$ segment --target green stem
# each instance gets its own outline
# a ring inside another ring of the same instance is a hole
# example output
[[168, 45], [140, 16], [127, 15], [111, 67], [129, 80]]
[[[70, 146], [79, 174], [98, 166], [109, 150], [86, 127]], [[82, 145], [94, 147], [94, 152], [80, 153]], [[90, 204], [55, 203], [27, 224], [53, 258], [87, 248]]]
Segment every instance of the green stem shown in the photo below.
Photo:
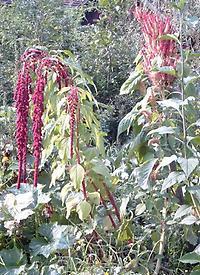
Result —
[[[180, 84], [182, 99], [182, 103], [184, 103], [185, 98], [185, 94], [184, 75], [184, 61], [185, 63], [184, 57], [182, 44], [183, 42], [182, 30], [183, 24], [183, 13], [184, 12], [180, 11], [180, 24], [179, 28], [180, 38], [180, 45], [181, 63], [181, 84]], [[187, 159], [187, 129], [185, 115], [184, 104], [182, 104], [181, 112], [182, 118], [183, 137], [184, 151], [184, 158]], [[194, 208], [199, 218], [200, 218], [200, 213], [194, 197], [193, 194], [190, 193], [191, 198], [193, 205]], [[188, 185], [191, 186], [189, 179], [188, 181]], [[187, 164], [185, 165], [188, 165], [188, 162], [186, 162]], [[187, 169], [188, 171], [188, 166]]]
[[164, 251], [165, 240], [166, 230], [166, 224], [167, 208], [167, 199], [165, 199], [164, 205], [162, 211], [162, 216], [161, 227], [161, 231], [159, 243], [160, 243], [159, 248], [159, 257], [157, 261], [155, 270], [153, 274], [154, 275], [159, 275], [160, 273], [161, 266], [163, 253]]

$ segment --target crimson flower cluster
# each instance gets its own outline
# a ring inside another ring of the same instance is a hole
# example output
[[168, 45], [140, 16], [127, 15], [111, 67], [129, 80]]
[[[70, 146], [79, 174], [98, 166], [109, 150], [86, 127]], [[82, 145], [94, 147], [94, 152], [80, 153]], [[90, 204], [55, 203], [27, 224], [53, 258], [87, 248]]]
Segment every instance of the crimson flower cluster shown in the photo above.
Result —
[[73, 87], [73, 85], [70, 90], [70, 94], [69, 94], [67, 99], [68, 103], [68, 107], [70, 118], [70, 157], [72, 160], [73, 156], [73, 150], [74, 134], [76, 118], [76, 113], [78, 106], [78, 91], [77, 87]]
[[152, 70], [156, 63], [161, 67], [170, 67], [174, 69], [176, 68], [177, 60], [177, 53], [176, 44], [173, 39], [162, 39], [161, 37], [164, 35], [175, 34], [169, 17], [165, 17], [161, 18], [161, 16], [150, 12], [144, 11], [141, 7], [137, 7], [134, 11], [134, 14], [136, 18], [141, 25], [144, 39], [145, 42], [141, 52], [143, 59], [143, 67], [145, 72], [155, 87], [162, 88], [171, 85], [175, 79], [173, 75], [168, 74], [159, 72], [153, 72]]
[[[56, 79], [59, 90], [63, 86], [67, 86], [71, 85], [71, 80], [68, 74], [67, 67], [59, 59], [50, 57], [46, 52], [38, 49], [29, 49], [21, 56], [20, 60], [22, 67], [18, 74], [18, 78], [14, 96], [17, 116], [16, 121], [17, 128], [16, 131], [16, 141], [18, 149], [18, 157], [19, 167], [17, 184], [17, 188], [20, 188], [20, 184], [27, 181], [26, 169], [26, 165], [28, 137], [28, 124], [29, 104], [31, 97], [33, 104], [33, 117], [32, 121], [33, 137], [34, 172], [34, 186], [37, 187], [38, 177], [38, 173], [42, 142], [42, 128], [43, 126], [42, 117], [44, 109], [44, 93], [47, 82], [48, 73], [51, 72], [56, 73]], [[37, 78], [34, 86], [33, 81], [32, 75]]]

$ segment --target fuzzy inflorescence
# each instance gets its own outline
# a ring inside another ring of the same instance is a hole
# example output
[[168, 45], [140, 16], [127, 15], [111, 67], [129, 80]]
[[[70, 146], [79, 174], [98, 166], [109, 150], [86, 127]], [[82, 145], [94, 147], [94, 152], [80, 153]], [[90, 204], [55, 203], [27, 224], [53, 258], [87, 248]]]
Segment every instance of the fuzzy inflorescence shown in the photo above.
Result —
[[70, 93], [67, 98], [68, 103], [68, 107], [70, 118], [70, 157], [72, 160], [73, 156], [73, 150], [74, 136], [75, 126], [76, 118], [76, 114], [78, 106], [78, 91], [77, 87], [73, 87], [73, 85], [70, 90]]
[[171, 34], [175, 34], [169, 17], [162, 17], [154, 13], [144, 11], [141, 7], [137, 7], [134, 11], [134, 14], [139, 23], [141, 24], [143, 36], [145, 41], [145, 45], [143, 47], [141, 51], [143, 59], [143, 65], [144, 71], [148, 76], [154, 86], [162, 88], [171, 85], [175, 79], [173, 75], [168, 74], [159, 72], [153, 72], [152, 70], [156, 63], [159, 64], [159, 67], [170, 67], [174, 69], [176, 68], [177, 60], [177, 53], [176, 44], [173, 39], [162, 39], [162, 36]]
[[[71, 85], [71, 81], [68, 75], [68, 71], [66, 65], [62, 63], [59, 59], [50, 57], [46, 52], [38, 49], [29, 49], [21, 56], [20, 60], [22, 67], [18, 75], [18, 79], [15, 91], [14, 99], [17, 111], [17, 117], [16, 122], [17, 126], [16, 133], [16, 139], [18, 150], [18, 157], [19, 167], [17, 184], [17, 188], [20, 188], [21, 182], [26, 182], [26, 161], [28, 138], [28, 124], [29, 102], [32, 97], [33, 105], [33, 144], [34, 166], [34, 186], [37, 187], [38, 177], [38, 173], [42, 142], [42, 125], [43, 127], [42, 117], [44, 110], [44, 93], [47, 82], [48, 73], [52, 72], [56, 74], [56, 79], [59, 90], [63, 86], [67, 86]], [[33, 73], [36, 77], [36, 81], [33, 90], [33, 80], [31, 76]]]

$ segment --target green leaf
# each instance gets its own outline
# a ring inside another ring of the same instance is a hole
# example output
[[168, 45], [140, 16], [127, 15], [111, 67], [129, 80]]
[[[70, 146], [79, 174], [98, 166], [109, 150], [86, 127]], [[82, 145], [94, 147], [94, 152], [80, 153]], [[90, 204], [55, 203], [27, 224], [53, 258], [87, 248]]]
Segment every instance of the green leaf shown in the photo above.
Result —
[[181, 263], [191, 264], [195, 264], [200, 263], [200, 255], [196, 254], [198, 253], [192, 252], [190, 253], [185, 254], [183, 257], [181, 257], [179, 261], [183, 262]]
[[199, 160], [196, 158], [191, 158], [187, 159], [183, 158], [178, 158], [178, 163], [179, 163], [187, 178], [191, 175], [191, 173], [195, 170], [199, 163]]
[[178, 183], [178, 184], [184, 181], [186, 178], [184, 174], [185, 173], [179, 172], [171, 172], [168, 176], [164, 181], [162, 186], [162, 190], [160, 191], [163, 191]]
[[4, 249], [0, 251], [0, 257], [1, 257], [3, 262], [6, 267], [16, 267], [20, 265], [25, 262], [25, 257], [24, 259], [23, 251], [18, 249], [19, 248], [15, 247], [11, 249]]
[[180, 44], [180, 42], [177, 36], [173, 34], [164, 34], [166, 35], [162, 35], [158, 37], [158, 40], [173, 40]]
[[74, 208], [82, 201], [83, 197], [83, 193], [81, 192], [70, 192], [69, 195], [68, 194], [66, 198], [65, 196], [65, 203], [67, 212], [66, 214], [66, 218], [68, 219], [71, 213], [71, 210]]
[[46, 240], [41, 238], [39, 239], [32, 239], [31, 243], [30, 244], [30, 248], [33, 252], [34, 256], [40, 254], [46, 257], [47, 258], [53, 253], [57, 252], [59, 250], [65, 250], [73, 246], [76, 241], [80, 239], [81, 235], [81, 232], [77, 230], [77, 228], [73, 226], [68, 225], [48, 224], [42, 224], [39, 230], [40, 235], [45, 236]]
[[176, 76], [176, 70], [171, 66], [164, 66], [162, 67], [156, 67], [151, 70], [154, 72], [158, 72], [174, 76]]
[[175, 214], [174, 219], [177, 219], [182, 217], [182, 216], [190, 214], [192, 210], [192, 207], [190, 206], [185, 205], [181, 205], [177, 210]]
[[122, 95], [132, 93], [138, 89], [139, 88], [139, 84], [142, 80], [144, 78], [140, 71], [134, 71], [134, 72], [130, 74], [129, 78], [124, 82], [120, 90], [120, 95]]
[[57, 164], [59, 165], [54, 169], [52, 174], [50, 186], [55, 185], [56, 181], [57, 180], [61, 178], [64, 174], [66, 169], [65, 165], [60, 163], [61, 164]]
[[199, 269], [195, 271], [195, 270], [190, 273], [190, 275], [199, 275], [200, 273], [200, 266]]
[[191, 215], [186, 217], [179, 223], [181, 224], [190, 225], [194, 224], [197, 220], [197, 218], [195, 216]]
[[181, 10], [183, 9], [186, 3], [186, 0], [179, 0], [178, 5], [177, 3], [177, 8]]
[[0, 267], [0, 274], [5, 275], [17, 275], [26, 274], [25, 271], [25, 269], [26, 265], [21, 265], [21, 266], [16, 268]]
[[173, 155], [169, 157], [164, 157], [160, 163], [157, 169], [157, 171], [160, 167], [164, 167], [167, 166], [171, 163], [177, 160], [177, 156], [175, 155]]
[[125, 198], [122, 198], [122, 202], [120, 208], [120, 218], [123, 219], [126, 214], [126, 209], [129, 201], [129, 197]]
[[135, 215], [138, 216], [145, 212], [146, 208], [146, 205], [143, 203], [141, 203], [136, 206]]
[[97, 159], [93, 159], [91, 162], [92, 166], [93, 164], [92, 170], [96, 173], [101, 175], [109, 179], [110, 177], [109, 169], [106, 166], [101, 160]]
[[190, 143], [190, 142], [195, 145], [200, 145], [200, 136], [195, 136], [197, 137], [187, 137], [188, 143]]
[[69, 172], [71, 181], [72, 181], [73, 185], [75, 189], [80, 190], [85, 174], [85, 170], [84, 169], [80, 164], [77, 164], [75, 165], [71, 168]]
[[160, 127], [156, 129], [150, 131], [147, 135], [148, 136], [154, 134], [164, 135], [165, 134], [174, 134], [175, 132], [175, 128], [173, 127], [169, 127], [164, 126]]
[[84, 220], [88, 218], [92, 208], [91, 209], [91, 205], [86, 201], [82, 201], [82, 202], [78, 204], [76, 210], [79, 216], [80, 220], [84, 221]]
[[121, 244], [130, 240], [133, 240], [134, 236], [134, 234], [132, 228], [132, 224], [131, 220], [126, 220], [124, 219], [122, 224], [121, 225], [118, 230], [117, 239], [117, 243], [120, 244]]
[[100, 194], [97, 192], [90, 192], [92, 193], [88, 193], [88, 198], [91, 204], [99, 205], [100, 203]]
[[123, 132], [127, 131], [127, 135], [129, 131], [133, 122], [133, 121], [136, 117], [137, 113], [138, 114], [134, 109], [126, 115], [120, 122], [118, 126], [118, 128], [117, 139]]
[[148, 187], [149, 178], [154, 166], [158, 159], [153, 159], [147, 162], [146, 162], [139, 167], [135, 169], [135, 173], [138, 183], [138, 184], [141, 188], [145, 190], [149, 188]]
[[168, 100], [158, 101], [158, 104], [162, 107], [171, 108], [176, 109], [180, 114], [180, 109], [179, 109], [182, 104], [182, 101], [178, 99], [166, 99]]

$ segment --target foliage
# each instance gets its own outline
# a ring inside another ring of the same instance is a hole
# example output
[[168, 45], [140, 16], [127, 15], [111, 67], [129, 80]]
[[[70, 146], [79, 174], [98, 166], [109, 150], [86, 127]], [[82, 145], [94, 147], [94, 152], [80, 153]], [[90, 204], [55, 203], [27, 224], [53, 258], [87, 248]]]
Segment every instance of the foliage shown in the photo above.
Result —
[[[156, 45], [172, 44], [176, 49], [177, 65], [172, 68], [164, 66], [155, 69], [154, 64], [144, 71], [144, 57], [139, 53], [134, 62], [136, 43], [131, 51], [132, 43], [136, 36], [126, 39], [132, 25], [137, 23], [127, 15], [132, 2], [115, 0], [90, 4], [85, 8], [89, 10], [98, 7], [101, 13], [101, 18], [96, 25], [82, 27], [79, 23], [84, 9], [63, 11], [60, 5], [50, 12], [53, 2], [30, 2], [18, 0], [12, 6], [2, 8], [5, 12], [2, 16], [4, 24], [8, 15], [12, 28], [8, 31], [4, 30], [8, 48], [3, 50], [3, 69], [19, 70], [11, 65], [30, 44], [39, 44], [47, 47], [36, 47], [66, 65], [74, 89], [62, 81], [60, 85], [55, 71], [48, 67], [48, 77], [44, 92], [44, 104], [42, 136], [43, 136], [39, 168], [37, 189], [33, 187], [34, 162], [32, 140], [31, 120], [34, 114], [34, 110], [31, 99], [28, 119], [27, 168], [27, 183], [22, 183], [20, 189], [16, 188], [19, 159], [17, 155], [15, 136], [16, 107], [3, 105], [0, 109], [0, 139], [1, 161], [0, 184], [0, 274], [79, 274], [83, 275], [100, 274], [104, 275], [117, 274], [188, 274], [199, 275], [200, 265], [199, 229], [200, 213], [199, 177], [200, 145], [199, 118], [200, 110], [198, 89], [199, 85], [199, 74], [196, 65], [200, 54], [184, 46], [185, 31], [194, 26], [188, 23], [186, 1], [178, 0], [172, 9], [171, 1], [163, 1], [178, 17], [179, 37], [176, 32], [164, 35], [160, 44], [157, 37], [153, 38]], [[114, 120], [116, 111], [120, 117], [127, 112], [118, 125], [117, 142], [104, 146], [106, 134], [102, 131], [100, 122], [108, 117]], [[107, 91], [111, 93], [119, 92], [121, 84], [121, 94], [116, 105], [98, 104], [92, 93], [97, 87], [104, 102], [108, 102]], [[59, 25], [64, 17], [70, 19], [66, 25], [69, 30], [68, 40], [59, 40], [64, 33], [63, 24], [57, 38], [53, 29], [54, 22]], [[18, 41], [14, 33], [19, 31], [30, 40], [22, 43], [16, 58], [13, 54], [12, 41]], [[26, 21], [34, 15], [30, 12], [37, 3], [37, 11], [41, 10], [41, 20], [34, 21], [30, 34]], [[152, 87], [151, 71], [157, 76], [157, 80], [170, 78], [170, 85], [159, 81]], [[33, 91], [37, 86], [37, 73], [33, 70], [31, 74]], [[92, 75], [93, 79], [81, 69], [80, 63]], [[15, 9], [19, 17], [14, 28], [15, 17], [13, 13]], [[76, 57], [70, 50], [64, 50], [66, 46], [78, 55]], [[129, 68], [135, 69], [128, 78]], [[48, 12], [46, 17], [42, 18], [43, 10]], [[8, 55], [11, 59], [11, 63], [5, 63]], [[161, 14], [155, 13], [159, 22]], [[145, 13], [148, 20], [148, 6]], [[37, 30], [35, 23], [41, 25]], [[20, 26], [20, 18], [24, 20]], [[136, 32], [140, 29], [135, 25]], [[127, 76], [128, 80], [122, 85]], [[49, 30], [45, 36], [45, 29]]]

